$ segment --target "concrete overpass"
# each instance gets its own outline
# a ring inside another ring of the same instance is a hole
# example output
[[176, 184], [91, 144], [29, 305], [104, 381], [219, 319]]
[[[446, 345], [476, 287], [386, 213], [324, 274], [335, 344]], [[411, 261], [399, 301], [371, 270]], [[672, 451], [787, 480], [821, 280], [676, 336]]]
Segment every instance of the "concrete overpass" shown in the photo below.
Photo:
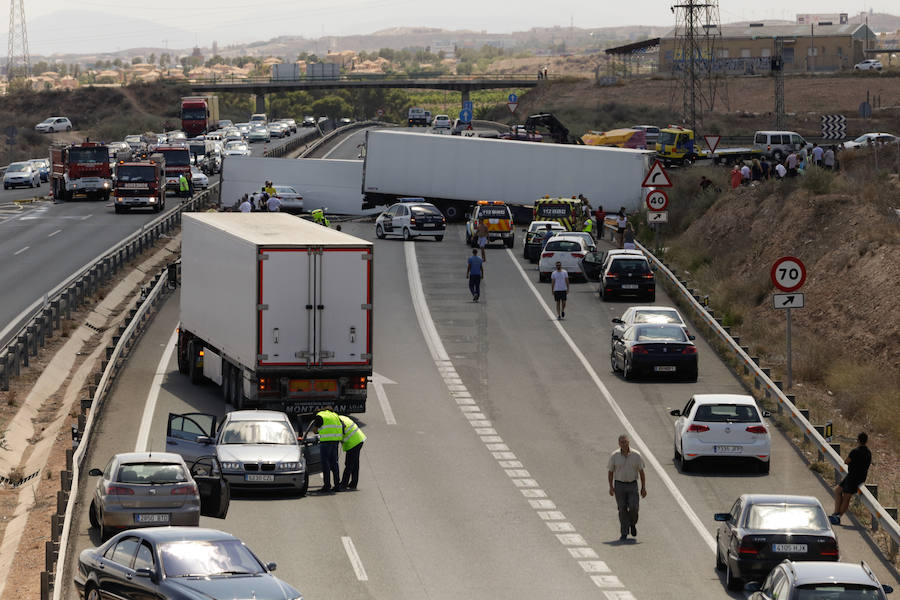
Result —
[[225, 78], [189, 81], [192, 91], [196, 93], [207, 92], [240, 92], [256, 94], [256, 112], [265, 112], [265, 94], [283, 91], [336, 89], [367, 89], [392, 88], [449, 90], [461, 92], [461, 102], [468, 101], [471, 90], [529, 88], [536, 87], [542, 81], [535, 76], [515, 75], [432, 76], [382, 75], [346, 75], [335, 78], [324, 78], [308, 77], [292, 80], [266, 78], [253, 78], [235, 79]]

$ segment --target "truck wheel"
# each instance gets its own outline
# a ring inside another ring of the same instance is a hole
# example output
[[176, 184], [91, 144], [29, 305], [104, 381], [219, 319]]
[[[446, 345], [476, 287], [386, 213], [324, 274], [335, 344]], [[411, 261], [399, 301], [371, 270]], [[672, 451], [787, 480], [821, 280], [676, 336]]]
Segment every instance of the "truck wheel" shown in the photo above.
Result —
[[154, 205], [153, 210], [155, 213], [159, 213], [162, 209], [162, 206], [158, 203]]
[[462, 216], [463, 212], [458, 204], [452, 203], [446, 207], [445, 211], [445, 215], [449, 221], [458, 221]]
[[189, 361], [188, 366], [191, 383], [195, 385], [199, 384], [202, 378], [202, 366], [197, 366], [197, 361], [199, 353], [199, 344], [192, 340], [188, 345], [188, 359]]
[[304, 472], [304, 481], [302, 485], [297, 489], [297, 497], [303, 497], [307, 495], [309, 484], [309, 475], [308, 470]]
[[435, 236], [435, 241], [439, 242], [443, 240], [444, 238], [444, 236], [442, 235], [439, 235]]
[[231, 365], [228, 363], [223, 361], [222, 366], [222, 379], [221, 388], [223, 400], [226, 403], [230, 403], [232, 396], [232, 387], [233, 381], [231, 375]]
[[231, 389], [232, 394], [231, 403], [235, 410], [243, 410], [245, 407], [242, 382], [243, 379], [241, 370], [232, 366], [231, 371], [231, 380], [232, 378]]
[[514, 247], [514, 242], [515, 238], [513, 237], [514, 238], [509, 238], [505, 243], [507, 248], [511, 248], [510, 249]]
[[123, 207], [119, 205], [115, 205], [114, 208], [116, 214], [121, 214], [126, 211], [125, 210], [124, 207]]
[[[178, 369], [180, 374], [185, 375], [189, 373], [188, 365], [186, 359], [186, 350], [183, 345], [180, 333], [179, 336], [178, 343], [176, 348], [177, 356]], [[119, 208], [118, 206], [115, 208]]]

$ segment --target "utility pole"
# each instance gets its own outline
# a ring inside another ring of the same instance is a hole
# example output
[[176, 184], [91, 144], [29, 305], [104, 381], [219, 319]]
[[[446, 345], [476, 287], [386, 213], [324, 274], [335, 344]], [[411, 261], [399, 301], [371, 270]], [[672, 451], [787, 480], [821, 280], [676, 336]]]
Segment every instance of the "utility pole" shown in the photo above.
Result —
[[17, 46], [20, 51], [25, 70], [23, 76], [27, 78], [31, 75], [30, 64], [30, 56], [28, 48], [26, 24], [24, 9], [24, 0], [10, 0], [10, 11], [8, 37], [7, 80], [12, 80], [14, 77], [14, 70], [16, 63], [16, 58]]
[[771, 60], [771, 70], [773, 73], [775, 83], [774, 88], [775, 105], [774, 109], [775, 115], [775, 130], [785, 130], [785, 124], [784, 83], [783, 61], [784, 39], [781, 37], [775, 37], [774, 42], [774, 55]]

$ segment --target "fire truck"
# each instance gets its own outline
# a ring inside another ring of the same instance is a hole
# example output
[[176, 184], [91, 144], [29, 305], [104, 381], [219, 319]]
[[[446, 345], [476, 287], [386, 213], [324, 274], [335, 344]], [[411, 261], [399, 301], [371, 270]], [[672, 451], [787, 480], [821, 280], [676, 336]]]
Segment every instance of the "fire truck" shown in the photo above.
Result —
[[157, 153], [163, 156], [165, 164], [165, 186], [167, 190], [174, 190], [177, 194], [179, 190], [179, 178], [182, 173], [187, 177], [192, 195], [193, 187], [190, 160], [190, 153], [188, 145], [160, 145], [152, 148], [152, 153]]
[[72, 200], [77, 194], [93, 199], [105, 201], [109, 199], [112, 186], [108, 147], [100, 143], [85, 141], [84, 143], [68, 145], [55, 145], [50, 147], [51, 172], [50, 176], [51, 192], [54, 199], [66, 201]]
[[155, 212], [159, 212], [165, 208], [165, 158], [160, 154], [152, 154], [147, 161], [121, 161], [116, 164], [116, 181], [113, 195], [115, 212], [120, 213], [126, 212], [133, 208], [151, 208]]

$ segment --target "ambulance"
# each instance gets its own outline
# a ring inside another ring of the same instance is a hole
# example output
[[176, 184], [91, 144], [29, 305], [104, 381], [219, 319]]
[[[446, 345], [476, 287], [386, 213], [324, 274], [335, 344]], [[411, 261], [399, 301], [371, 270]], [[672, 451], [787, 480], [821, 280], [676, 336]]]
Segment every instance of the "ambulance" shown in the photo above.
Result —
[[477, 229], [481, 221], [487, 221], [488, 235], [488, 243], [501, 241], [509, 248], [514, 247], [514, 238], [513, 217], [510, 208], [503, 201], [485, 201], [476, 201], [474, 209], [467, 220], [466, 227], [466, 243], [474, 247], [478, 245]]
[[575, 197], [567, 198], [553, 198], [545, 196], [534, 202], [534, 209], [533, 220], [550, 221], [555, 221], [563, 225], [567, 231], [581, 231], [586, 217], [582, 200]]

